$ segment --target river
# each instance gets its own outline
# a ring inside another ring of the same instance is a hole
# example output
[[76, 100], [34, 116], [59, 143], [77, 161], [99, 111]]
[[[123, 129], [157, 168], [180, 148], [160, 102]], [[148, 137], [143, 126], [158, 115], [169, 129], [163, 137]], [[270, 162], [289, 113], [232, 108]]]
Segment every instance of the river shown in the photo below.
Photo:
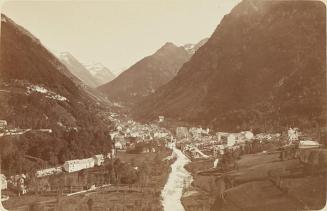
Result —
[[162, 203], [164, 210], [165, 211], [183, 211], [185, 210], [181, 202], [181, 198], [183, 193], [183, 189], [185, 184], [190, 184], [191, 180], [192, 182], [192, 177], [190, 173], [184, 168], [185, 165], [191, 161], [178, 149], [177, 149], [174, 144], [172, 147], [173, 151], [173, 153], [176, 157], [177, 158], [173, 164], [171, 166], [172, 170], [169, 175], [168, 179], [161, 193], [162, 199]]

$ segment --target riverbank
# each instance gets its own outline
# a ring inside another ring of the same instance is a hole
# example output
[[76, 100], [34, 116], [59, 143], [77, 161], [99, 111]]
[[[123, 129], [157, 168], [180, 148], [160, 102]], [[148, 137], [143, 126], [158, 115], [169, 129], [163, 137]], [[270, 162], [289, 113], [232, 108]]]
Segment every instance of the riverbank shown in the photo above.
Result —
[[279, 154], [258, 153], [258, 154], [243, 155], [238, 164], [239, 166], [238, 170], [234, 170], [224, 175], [217, 173], [217, 171], [206, 171], [213, 166], [213, 161], [194, 161], [185, 167], [192, 173], [194, 180], [191, 187], [184, 190], [182, 201], [186, 211], [199, 210], [207, 211], [212, 210], [223, 211], [246, 210], [288, 210], [311, 210], [320, 209], [324, 206], [326, 199], [326, 176], [324, 173], [309, 175], [304, 172], [303, 166], [297, 159], [280, 161]]

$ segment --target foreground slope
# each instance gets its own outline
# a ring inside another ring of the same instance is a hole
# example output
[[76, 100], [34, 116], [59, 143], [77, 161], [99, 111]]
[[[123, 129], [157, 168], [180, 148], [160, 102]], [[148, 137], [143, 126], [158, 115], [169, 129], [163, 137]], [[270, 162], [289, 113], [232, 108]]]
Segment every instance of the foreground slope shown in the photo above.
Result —
[[0, 118], [8, 122], [8, 129], [18, 130], [15, 128], [30, 129], [28, 133], [18, 136], [6, 136], [0, 137], [3, 152], [2, 157], [4, 164], [3, 168], [10, 173], [27, 171], [29, 168], [33, 168], [25, 157], [30, 156], [35, 157], [51, 165], [55, 165], [68, 159], [84, 157], [110, 149], [110, 139], [104, 135], [109, 127], [97, 116], [99, 108], [95, 97], [90, 95], [89, 91], [84, 88], [80, 80], [73, 76], [63, 64], [42, 45], [40, 41], [24, 29], [2, 14], [1, 19], [1, 43], [0, 82]]
[[195, 53], [191, 60], [182, 67], [175, 78], [134, 107], [132, 114], [138, 120], [153, 120], [160, 114], [170, 118], [227, 130], [232, 130], [246, 128], [258, 128], [267, 129], [290, 125], [296, 125], [300, 127], [311, 127], [324, 124], [326, 105], [325, 101], [326, 91], [326, 77], [325, 6], [321, 2], [297, 1], [248, 1], [244, 0], [225, 16], [207, 43]]

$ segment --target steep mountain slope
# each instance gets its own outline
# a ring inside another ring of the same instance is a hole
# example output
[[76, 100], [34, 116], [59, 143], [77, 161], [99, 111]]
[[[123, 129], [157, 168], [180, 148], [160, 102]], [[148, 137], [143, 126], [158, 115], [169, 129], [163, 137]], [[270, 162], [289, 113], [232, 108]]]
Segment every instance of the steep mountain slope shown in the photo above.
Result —
[[238, 130], [244, 128], [255, 128], [274, 129], [291, 125], [296, 125], [302, 128], [325, 124], [326, 105], [325, 101], [326, 91], [326, 76], [325, 7], [323, 3], [311, 1], [270, 1], [244, 0], [225, 16], [207, 43], [195, 53], [191, 60], [183, 66], [176, 77], [142, 102], [135, 106], [132, 112], [135, 118], [141, 120], [151, 120], [161, 115], [171, 118], [209, 126], [223, 130]]
[[[17, 138], [13, 136], [6, 136], [0, 137], [1, 146], [9, 147], [3, 157], [4, 169], [10, 172], [23, 172], [31, 167], [23, 157], [27, 155], [39, 158], [53, 165], [68, 159], [83, 157], [111, 149], [110, 138], [104, 136], [109, 127], [97, 116], [99, 109], [98, 102], [95, 97], [90, 95], [89, 91], [84, 88], [80, 80], [73, 76], [65, 66], [40, 43], [34, 36], [5, 16], [1, 15], [0, 97], [0, 119], [7, 120], [9, 129], [20, 128], [33, 130]], [[38, 132], [38, 129], [51, 129], [49, 133]]]
[[97, 83], [98, 86], [102, 85], [111, 81], [115, 78], [115, 75], [106, 67], [100, 63], [94, 63], [90, 64], [86, 64], [84, 65], [86, 69], [90, 72], [95, 79]]
[[98, 88], [104, 93], [107, 94], [110, 99], [129, 103], [134, 103], [138, 101], [149, 94], [154, 93], [156, 89], [169, 81], [174, 77], [175, 77], [178, 71], [183, 64], [188, 61], [192, 54], [192, 49], [196, 46], [189, 46], [189, 52], [183, 47], [178, 47], [172, 43], [167, 43], [151, 56], [146, 57], [132, 66], [121, 74], [115, 79], [109, 83]]
[[72, 73], [74, 75], [82, 81], [87, 85], [94, 88], [95, 87], [96, 87], [99, 85], [96, 80], [86, 68], [74, 57], [68, 52], [62, 52], [57, 55], [57, 56], [59, 59]]

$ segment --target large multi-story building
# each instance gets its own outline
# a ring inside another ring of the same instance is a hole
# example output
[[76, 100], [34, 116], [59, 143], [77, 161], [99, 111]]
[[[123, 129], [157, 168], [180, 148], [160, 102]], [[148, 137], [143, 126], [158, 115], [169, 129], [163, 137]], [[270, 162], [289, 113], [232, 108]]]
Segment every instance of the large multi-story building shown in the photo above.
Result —
[[87, 159], [72, 160], [66, 161], [63, 166], [64, 170], [68, 172], [73, 172], [80, 171], [80, 170], [94, 167], [95, 163], [94, 158], [85, 158]]

